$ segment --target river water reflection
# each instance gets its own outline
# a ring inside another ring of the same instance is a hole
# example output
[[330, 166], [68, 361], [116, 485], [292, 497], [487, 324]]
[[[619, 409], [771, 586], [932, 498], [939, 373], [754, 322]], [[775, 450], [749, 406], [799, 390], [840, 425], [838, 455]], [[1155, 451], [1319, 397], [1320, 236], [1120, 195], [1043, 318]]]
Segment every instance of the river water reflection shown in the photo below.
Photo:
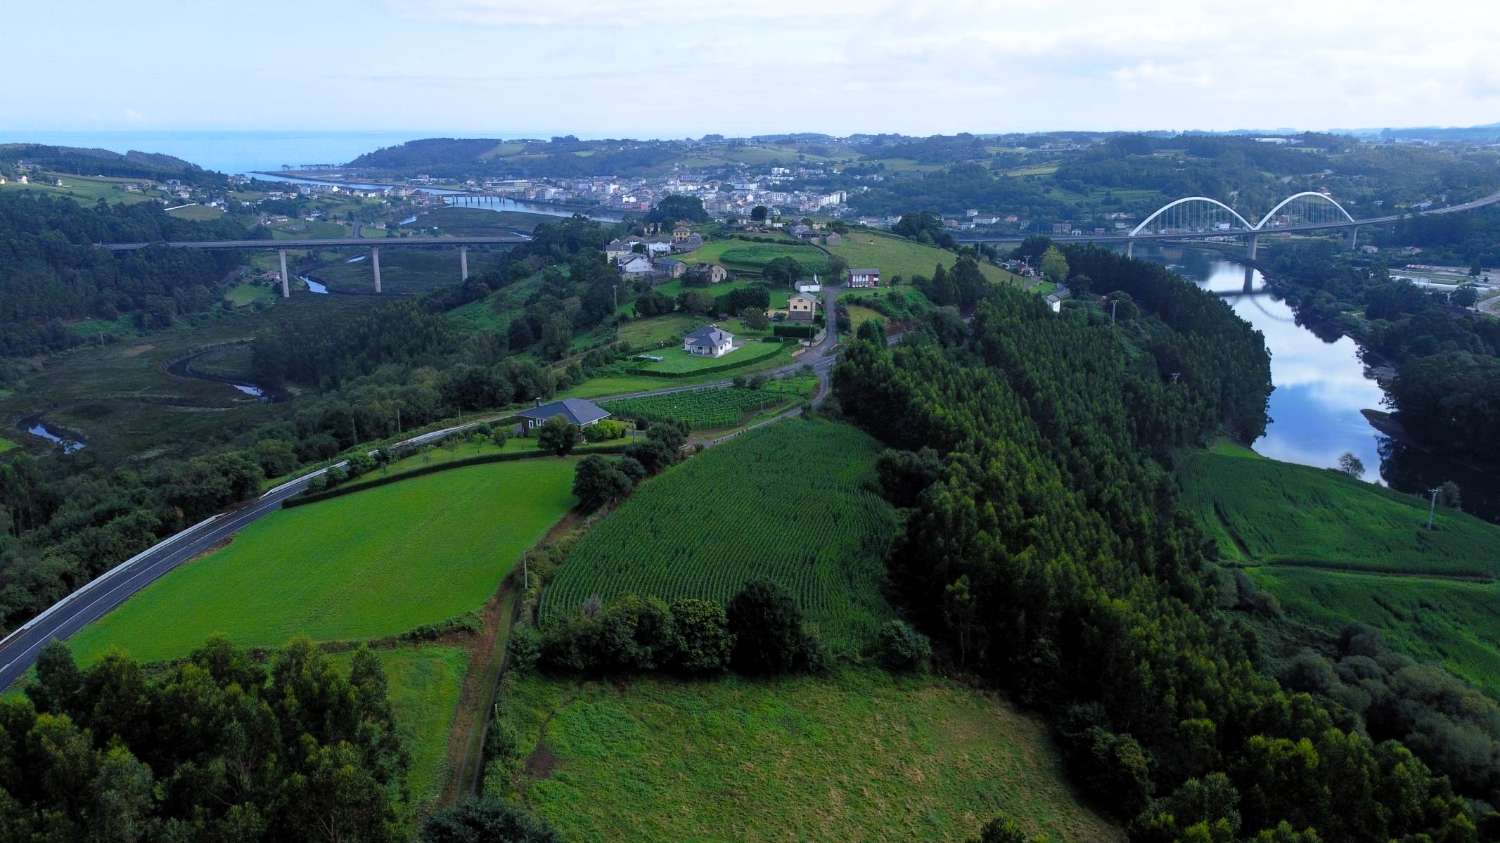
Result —
[[1385, 410], [1385, 393], [1370, 367], [1361, 360], [1359, 344], [1345, 335], [1330, 342], [1297, 321], [1291, 306], [1265, 292], [1262, 274], [1212, 251], [1174, 248], [1137, 249], [1135, 255], [1164, 264], [1204, 288], [1222, 294], [1237, 314], [1263, 333], [1271, 358], [1273, 390], [1267, 411], [1271, 419], [1263, 436], [1252, 445], [1257, 452], [1274, 459], [1320, 467], [1334, 467], [1342, 453], [1354, 453], [1366, 467], [1365, 479], [1419, 495], [1448, 479], [1460, 484], [1465, 509], [1490, 521], [1500, 520], [1500, 483], [1484, 472], [1403, 446], [1376, 430], [1360, 411], [1368, 409]]

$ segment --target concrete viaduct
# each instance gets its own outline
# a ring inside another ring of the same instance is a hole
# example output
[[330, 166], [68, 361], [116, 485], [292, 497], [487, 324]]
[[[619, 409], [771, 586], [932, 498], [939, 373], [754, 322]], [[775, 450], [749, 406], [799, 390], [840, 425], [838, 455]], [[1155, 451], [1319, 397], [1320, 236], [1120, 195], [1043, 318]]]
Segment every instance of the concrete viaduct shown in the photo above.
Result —
[[174, 248], [218, 250], [274, 250], [279, 252], [281, 295], [289, 298], [289, 278], [287, 266], [287, 250], [292, 249], [309, 249], [351, 247], [368, 247], [375, 292], [382, 293], [380, 262], [380, 249], [386, 248], [429, 247], [459, 247], [460, 279], [466, 281], [469, 277], [467, 252], [468, 246], [489, 245], [515, 245], [527, 242], [529, 238], [520, 235], [510, 236], [441, 237], [411, 237], [374, 240], [365, 238], [195, 241], [170, 241], [96, 244], [101, 248], [114, 252], [133, 251], [155, 246]]

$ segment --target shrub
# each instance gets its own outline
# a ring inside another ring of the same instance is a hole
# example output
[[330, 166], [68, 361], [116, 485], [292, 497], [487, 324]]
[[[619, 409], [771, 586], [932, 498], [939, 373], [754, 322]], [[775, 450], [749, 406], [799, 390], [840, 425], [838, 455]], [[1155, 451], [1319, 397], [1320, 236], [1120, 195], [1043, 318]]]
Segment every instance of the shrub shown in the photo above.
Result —
[[881, 628], [879, 636], [879, 652], [882, 663], [891, 670], [914, 670], [924, 668], [931, 656], [932, 651], [929, 639], [902, 620], [891, 620]]
[[626, 422], [604, 419], [582, 429], [584, 439], [589, 442], [597, 442], [624, 438], [629, 428]]
[[561, 843], [562, 839], [545, 821], [513, 805], [492, 797], [470, 798], [461, 804], [432, 813], [422, 824], [421, 839], [424, 843], [489, 843], [496, 840], [505, 843]]
[[671, 604], [674, 636], [672, 642], [671, 666], [684, 673], [701, 675], [719, 672], [728, 665], [733, 645], [725, 609], [717, 603], [696, 598], [680, 598]]
[[625, 497], [633, 487], [633, 481], [613, 463], [597, 455], [591, 455], [580, 461], [576, 468], [572, 490], [579, 503], [579, 509], [585, 512], [591, 512]]
[[788, 593], [772, 581], [758, 580], [749, 583], [730, 601], [727, 611], [728, 628], [734, 639], [732, 661], [735, 669], [748, 674], [771, 674], [786, 673], [801, 667], [805, 650], [802, 612]]
[[546, 421], [539, 429], [538, 436], [538, 449], [554, 452], [557, 456], [563, 456], [570, 452], [579, 442], [581, 435], [579, 427], [569, 423], [560, 416], [554, 416]]
[[541, 636], [533, 626], [518, 626], [513, 631], [507, 646], [511, 668], [521, 674], [530, 673], [535, 669], [541, 657]]

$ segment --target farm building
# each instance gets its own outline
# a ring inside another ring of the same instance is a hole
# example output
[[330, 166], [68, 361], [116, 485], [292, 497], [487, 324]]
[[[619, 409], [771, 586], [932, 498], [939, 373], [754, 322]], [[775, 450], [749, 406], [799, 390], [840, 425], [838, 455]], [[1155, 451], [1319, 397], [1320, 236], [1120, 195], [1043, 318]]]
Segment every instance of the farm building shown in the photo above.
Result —
[[676, 279], [682, 277], [687, 269], [686, 264], [681, 261], [670, 258], [663, 258], [655, 261], [655, 267], [658, 274], [666, 278]]
[[850, 270], [849, 287], [864, 288], [878, 287], [880, 280], [880, 271], [876, 268], [856, 268]]
[[609, 412], [589, 400], [569, 398], [537, 406], [519, 413], [523, 435], [529, 435], [532, 430], [554, 417], [562, 417], [571, 424], [581, 427], [591, 425], [610, 416]]
[[727, 272], [721, 265], [710, 263], [698, 263], [689, 268], [685, 273], [687, 280], [697, 283], [717, 284], [726, 280]]
[[1061, 303], [1065, 300], [1071, 297], [1071, 292], [1066, 286], [1058, 285], [1054, 291], [1046, 296], [1046, 301], [1050, 310], [1054, 313], [1059, 313], [1061, 309]]
[[683, 349], [690, 354], [703, 356], [720, 357], [732, 350], [734, 339], [733, 335], [719, 328], [715, 325], [706, 325], [686, 335], [684, 339]]
[[795, 321], [811, 321], [815, 318], [816, 306], [816, 299], [810, 296], [799, 293], [790, 297], [788, 303], [788, 318]]

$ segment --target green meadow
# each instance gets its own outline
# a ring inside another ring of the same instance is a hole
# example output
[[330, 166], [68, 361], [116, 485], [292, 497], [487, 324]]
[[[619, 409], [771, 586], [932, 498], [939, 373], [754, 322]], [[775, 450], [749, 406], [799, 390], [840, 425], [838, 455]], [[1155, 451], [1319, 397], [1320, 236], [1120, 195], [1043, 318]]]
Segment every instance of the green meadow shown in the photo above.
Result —
[[[915, 276], [931, 277], [939, 264], [951, 269], [956, 262], [957, 255], [946, 250], [892, 235], [854, 229], [842, 237], [842, 242], [828, 248], [831, 252], [845, 259], [852, 268], [872, 267], [880, 269], [883, 284], [889, 284], [893, 276], [900, 275], [907, 284]], [[980, 262], [980, 267], [985, 276], [996, 283], [1023, 283], [1020, 278], [988, 262]]]
[[827, 677], [795, 677], [763, 682], [736, 677], [694, 682], [652, 677], [614, 683], [522, 677], [500, 701], [504, 721], [518, 740], [521, 761], [506, 794], [547, 819], [566, 840], [967, 840], [995, 815], [1004, 811], [1032, 833], [1048, 833], [1052, 840], [1103, 843], [1125, 839], [1119, 829], [1081, 803], [1065, 779], [1060, 758], [1044, 724], [995, 696], [938, 678], [894, 676], [877, 670], [848, 668]]
[[251, 524], [224, 547], [175, 570], [69, 640], [82, 661], [92, 661], [113, 645], [144, 662], [180, 657], [217, 631], [241, 646], [278, 647], [297, 634], [319, 641], [381, 638], [457, 616], [481, 606], [526, 549], [533, 545], [571, 506], [574, 459], [541, 459], [458, 468], [282, 511]]

